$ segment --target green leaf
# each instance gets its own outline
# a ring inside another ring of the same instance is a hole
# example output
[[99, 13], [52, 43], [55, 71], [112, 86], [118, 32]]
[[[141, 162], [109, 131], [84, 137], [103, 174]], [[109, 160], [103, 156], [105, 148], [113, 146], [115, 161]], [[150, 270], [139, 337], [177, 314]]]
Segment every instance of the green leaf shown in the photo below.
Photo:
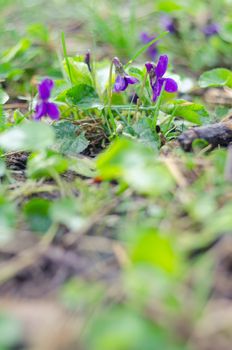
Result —
[[110, 147], [97, 158], [97, 168], [101, 177], [109, 180], [116, 179], [125, 183], [139, 193], [150, 195], [160, 195], [173, 189], [174, 181], [165, 165], [154, 157], [154, 151], [149, 147], [144, 146], [143, 144], [123, 138], [117, 140], [109, 146]]
[[104, 60], [100, 62], [96, 62], [95, 67], [95, 81], [97, 89], [101, 96], [103, 94], [107, 87], [109, 82], [109, 76], [110, 66], [111, 62], [108, 60]]
[[217, 68], [203, 73], [200, 77], [199, 82], [200, 87], [205, 88], [210, 87], [227, 86], [231, 88], [232, 88], [232, 73], [230, 70], [223, 68]]
[[136, 67], [130, 67], [129, 70], [129, 74], [132, 75], [136, 76], [138, 78], [143, 78], [144, 75], [142, 70]]
[[32, 40], [34, 41], [38, 40], [42, 42], [47, 43], [49, 42], [49, 32], [48, 28], [47, 28], [41, 23], [32, 23], [27, 29], [28, 34], [30, 35]]
[[14, 203], [10, 203], [6, 198], [2, 197], [0, 197], [0, 225], [1, 229], [0, 234], [0, 243], [5, 243], [11, 239], [12, 237], [12, 229], [14, 228], [16, 221], [17, 214], [16, 209]]
[[184, 6], [184, 1], [181, 5], [181, 2], [176, 0], [159, 0], [155, 2], [155, 6], [158, 11], [169, 12], [175, 11], [182, 10]]
[[45, 233], [47, 231], [51, 224], [51, 220], [49, 216], [49, 209], [51, 204], [50, 201], [40, 198], [33, 198], [26, 203], [23, 208], [23, 211], [27, 221], [29, 223], [31, 230], [37, 232], [41, 233]]
[[7, 93], [1, 89], [0, 90], [0, 105], [2, 105], [6, 103], [9, 99], [9, 97]]
[[21, 54], [27, 50], [31, 45], [31, 43], [29, 39], [23, 38], [14, 46], [5, 52], [1, 60], [2, 63], [6, 63], [11, 61], [12, 60], [19, 54]]
[[0, 158], [0, 177], [3, 177], [6, 173], [6, 165], [3, 159]]
[[1, 313], [0, 316], [0, 350], [4, 350], [17, 347], [17, 346], [21, 341], [22, 343], [23, 334], [23, 330], [19, 321], [16, 321], [16, 320]]
[[232, 43], [232, 24], [230, 20], [229, 22], [225, 23], [221, 28], [219, 33], [223, 40], [228, 41], [226, 42]]
[[80, 84], [75, 86], [68, 90], [67, 89], [66, 96], [67, 102], [71, 104], [79, 107], [84, 109], [93, 108], [99, 107], [101, 105], [99, 99], [98, 95], [93, 87], [85, 84]]
[[132, 243], [131, 251], [130, 255], [133, 262], [138, 263], [145, 263], [159, 268], [171, 274], [177, 272], [179, 264], [179, 259], [173, 245], [171, 238], [168, 236], [162, 235], [158, 232], [153, 229], [148, 229], [142, 228], [137, 236], [134, 243]]
[[54, 132], [52, 128], [48, 125], [43, 123], [30, 121], [25, 123], [18, 126], [13, 127], [6, 131], [0, 134], [0, 147], [7, 151], [34, 151], [44, 149], [53, 145], [54, 139]]
[[63, 154], [68, 155], [76, 155], [83, 151], [88, 147], [89, 143], [84, 134], [84, 132], [78, 133], [79, 132], [80, 132], [80, 127], [79, 127], [68, 121], [62, 121], [54, 125], [54, 126], [56, 137], [56, 141], [54, 147], [55, 149]]
[[[80, 62], [79, 57], [75, 58], [77, 59], [71, 57], [67, 57], [67, 59], [63, 61], [64, 68], [67, 74], [70, 74], [72, 79], [72, 83], [75, 85], [81, 84], [85, 84], [91, 86], [93, 86], [93, 82], [91, 74], [89, 71], [88, 67], [85, 62]], [[69, 68], [67, 65], [67, 60], [68, 58], [68, 62]], [[70, 68], [70, 73], [69, 71]]]
[[145, 118], [141, 119], [139, 119], [133, 126], [133, 130], [140, 141], [142, 143], [145, 145], [150, 147], [156, 151], [158, 150], [159, 144], [160, 143], [158, 134], [153, 132], [153, 131], [150, 125], [150, 120]]
[[173, 339], [170, 339], [167, 330], [163, 329], [154, 322], [151, 322], [141, 314], [131, 309], [127, 306], [120, 306], [116, 305], [100, 313], [98, 312], [91, 320], [87, 331], [84, 337], [85, 339], [85, 348], [89, 350], [94, 350], [98, 349], [103, 350], [154, 350], [161, 349], [170, 350], [183, 350], [184, 348]]
[[35, 178], [46, 177], [51, 177], [58, 173], [62, 173], [66, 171], [68, 167], [68, 160], [63, 157], [59, 154], [55, 152], [48, 150], [50, 151], [33, 154], [29, 157], [27, 164], [27, 175], [30, 177]]
[[86, 282], [80, 279], [74, 278], [76, 279], [70, 279], [62, 286], [59, 294], [62, 301], [67, 308], [71, 311], [73, 309], [82, 311], [86, 313], [86, 310], [89, 310], [102, 300], [104, 295], [104, 286], [100, 284], [94, 283], [89, 284], [88, 281]]
[[86, 225], [87, 219], [78, 213], [79, 206], [77, 201], [73, 198], [63, 198], [53, 203], [50, 209], [50, 213], [52, 218], [54, 222], [65, 225], [67, 227], [72, 230], [77, 231], [81, 229]]
[[92, 159], [85, 157], [81, 158], [79, 157], [75, 157], [75, 159], [72, 159], [72, 161], [69, 167], [69, 169], [74, 171], [78, 174], [83, 176], [91, 178], [96, 176], [96, 168], [95, 161]]
[[190, 122], [200, 125], [207, 121], [209, 115], [207, 111], [203, 105], [186, 101], [184, 100], [177, 100], [170, 103], [168, 103], [161, 106], [161, 110], [166, 113], [177, 117], [180, 117]]

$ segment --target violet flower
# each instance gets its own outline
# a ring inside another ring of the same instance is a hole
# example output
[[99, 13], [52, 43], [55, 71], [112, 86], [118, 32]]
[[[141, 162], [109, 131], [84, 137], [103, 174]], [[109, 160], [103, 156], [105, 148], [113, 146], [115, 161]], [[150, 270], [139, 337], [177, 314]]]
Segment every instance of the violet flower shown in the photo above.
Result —
[[[157, 41], [150, 46], [149, 47], [146, 52], [149, 58], [154, 61], [158, 53], [157, 45]], [[140, 36], [141, 41], [143, 44], [147, 44], [156, 38], [156, 36], [151, 36], [146, 33], [147, 32], [142, 32]]]
[[205, 37], [210, 37], [215, 35], [219, 33], [219, 25], [216, 23], [209, 23], [211, 24], [207, 24], [202, 30], [203, 34], [204, 32]]
[[85, 56], [84, 61], [88, 67], [89, 71], [91, 72], [92, 71], [91, 66], [91, 55], [89, 50], [88, 50]]
[[56, 120], [59, 119], [60, 113], [58, 108], [56, 104], [52, 102], [49, 101], [51, 94], [51, 92], [52, 88], [53, 90], [54, 84], [53, 80], [46, 78], [38, 85], [38, 91], [39, 99], [36, 105], [35, 109], [34, 120], [39, 120], [43, 117], [49, 116], [52, 120]]
[[162, 17], [160, 19], [161, 26], [166, 30], [170, 32], [171, 34], [175, 34], [177, 32], [176, 25], [174, 19], [169, 16], [165, 15], [162, 15]]
[[175, 80], [171, 78], [165, 78], [163, 77], [167, 70], [168, 64], [168, 57], [167, 55], [163, 55], [159, 57], [159, 59], [157, 65], [151, 62], [147, 62], [145, 65], [150, 79], [150, 83], [152, 90], [153, 94], [152, 99], [154, 103], [160, 95], [163, 87], [165, 91], [166, 91], [170, 93], [176, 92], [178, 90], [178, 86]]
[[114, 86], [114, 92], [118, 92], [125, 91], [129, 84], [135, 84], [139, 82], [140, 81], [136, 78], [127, 74], [126, 73], [123, 68], [123, 66], [117, 57], [116, 56], [113, 60], [113, 63], [115, 67], [115, 71], [117, 75]]

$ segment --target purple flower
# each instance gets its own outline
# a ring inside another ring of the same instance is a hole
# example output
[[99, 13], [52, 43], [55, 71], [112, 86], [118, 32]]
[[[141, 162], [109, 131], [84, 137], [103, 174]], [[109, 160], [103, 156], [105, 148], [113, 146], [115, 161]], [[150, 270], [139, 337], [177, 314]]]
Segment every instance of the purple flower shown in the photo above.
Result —
[[165, 15], [163, 15], [160, 20], [161, 26], [166, 30], [173, 34], [175, 34], [177, 32], [176, 25], [174, 19], [169, 16]]
[[114, 92], [118, 92], [125, 91], [128, 86], [129, 85], [138, 83], [139, 81], [138, 79], [125, 73], [123, 66], [117, 57], [116, 56], [113, 60], [113, 64], [115, 65], [115, 70], [117, 75], [114, 86]]
[[164, 86], [164, 90], [170, 93], [176, 92], [178, 90], [178, 86], [175, 80], [170, 78], [165, 78], [163, 77], [167, 70], [168, 64], [168, 57], [167, 55], [163, 55], [159, 57], [159, 59], [157, 65], [151, 62], [147, 62], [145, 65], [150, 79], [150, 84], [152, 89], [153, 95], [152, 99], [154, 103], [156, 101], [161, 92]]
[[84, 61], [87, 65], [90, 72], [91, 72], [92, 68], [91, 70], [91, 55], [89, 50], [88, 50], [85, 56]]
[[54, 85], [54, 84], [53, 80], [47, 78], [42, 81], [38, 86], [38, 92], [39, 98], [35, 108], [34, 120], [39, 120], [43, 117], [47, 116], [54, 120], [55, 120], [59, 119], [60, 113], [58, 108], [56, 104], [52, 102], [48, 101], [51, 95], [51, 90], [53, 89]]
[[212, 23], [207, 25], [202, 29], [202, 31], [206, 37], [214, 36], [215, 35], [219, 33], [219, 25], [216, 23]]
[[[148, 57], [152, 60], [156, 60], [155, 59], [158, 53], [157, 44], [157, 42], [155, 42], [147, 49], [147, 53]], [[156, 36], [151, 36], [146, 33], [147, 32], [142, 32], [140, 36], [141, 41], [143, 44], [147, 44], [156, 38]]]

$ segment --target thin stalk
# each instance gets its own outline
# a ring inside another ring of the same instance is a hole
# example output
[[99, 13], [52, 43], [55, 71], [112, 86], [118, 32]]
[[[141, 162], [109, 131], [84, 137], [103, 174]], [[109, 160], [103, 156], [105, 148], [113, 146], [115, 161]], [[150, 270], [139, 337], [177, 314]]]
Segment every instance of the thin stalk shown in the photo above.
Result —
[[135, 114], [135, 119], [137, 122], [137, 115], [139, 111], [140, 108], [141, 96], [143, 96], [143, 94], [145, 87], [147, 79], [148, 74], [146, 70], [146, 72], [144, 78], [142, 82], [141, 88], [140, 90], [139, 97], [137, 101], [136, 109]]
[[73, 85], [73, 81], [72, 76], [71, 69], [67, 53], [66, 45], [65, 40], [65, 36], [64, 32], [62, 32], [61, 37], [61, 39], [63, 51], [64, 56], [68, 71], [69, 78], [72, 85]]
[[109, 73], [108, 88], [108, 106], [111, 107], [112, 97], [112, 80], [113, 66], [113, 62], [112, 60], [110, 67]]
[[52, 169], [50, 172], [51, 176], [56, 182], [60, 191], [61, 197], [65, 197], [65, 191], [63, 183], [61, 178], [59, 174], [56, 170]]
[[165, 86], [163, 84], [160, 95], [159, 96], [155, 107], [156, 107], [154, 111], [153, 118], [153, 125], [154, 129], [156, 129], [157, 121], [160, 109], [161, 101], [162, 101], [162, 97], [164, 89]]
[[[113, 133], [117, 132], [116, 131], [116, 124], [111, 110], [112, 96], [112, 80], [113, 66], [113, 62], [112, 60], [110, 67], [109, 75], [108, 88], [108, 106], [107, 110], [109, 117], [110, 123], [113, 129]], [[107, 116], [106, 117], [107, 119]], [[112, 132], [111, 133], [112, 135]]]

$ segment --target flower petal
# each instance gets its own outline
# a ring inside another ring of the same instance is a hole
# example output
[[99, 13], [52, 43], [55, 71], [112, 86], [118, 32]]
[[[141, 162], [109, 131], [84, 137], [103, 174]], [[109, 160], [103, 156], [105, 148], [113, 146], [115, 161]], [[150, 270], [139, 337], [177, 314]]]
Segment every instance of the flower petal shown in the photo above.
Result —
[[47, 114], [51, 119], [55, 120], [59, 119], [60, 113], [58, 108], [56, 104], [51, 102], [47, 102], [46, 105], [47, 110]]
[[140, 40], [141, 38], [142, 43], [146, 44], [153, 40], [155, 37], [151, 36], [149, 36], [146, 32], [142, 32], [140, 35]]
[[167, 69], [168, 65], [168, 56], [166, 55], [161, 55], [158, 62], [155, 70], [156, 74], [157, 77], [160, 78], [164, 75]]
[[120, 92], [125, 90], [127, 88], [128, 84], [126, 80], [123, 76], [118, 75], [115, 81], [114, 87], [114, 91], [116, 92]]
[[42, 103], [37, 103], [35, 108], [35, 112], [34, 117], [33, 115], [34, 120], [39, 120], [44, 116], [46, 116], [47, 112], [47, 107], [45, 102], [40, 102]]
[[140, 81], [136, 78], [132, 76], [126, 75], [125, 74], [125, 79], [128, 84], [135, 84], [139, 82]]
[[162, 87], [164, 82], [162, 81], [164, 80], [158, 79], [160, 80], [156, 80], [155, 84], [153, 84], [152, 88], [153, 94], [152, 101], [155, 102], [160, 94], [161, 92]]
[[[157, 56], [158, 51], [156, 47], [158, 43], [159, 42], [154, 42], [156, 43], [150, 44], [152, 45], [148, 47], [146, 51], [149, 58], [153, 60], [155, 60], [156, 54]], [[146, 32], [142, 32], [140, 35], [140, 40], [141, 38], [142, 43], [147, 44], [156, 38], [156, 36], [154, 35], [149, 36]]]
[[54, 83], [53, 80], [49, 79], [45, 79], [39, 84], [38, 89], [39, 95], [42, 100], [46, 100], [50, 97], [52, 88], [54, 87]]
[[147, 53], [150, 58], [154, 61], [158, 53], [158, 50], [156, 46], [156, 43], [152, 44], [147, 50]]
[[178, 86], [175, 80], [171, 78], [163, 78], [165, 79], [161, 79], [164, 81], [165, 85], [165, 90], [170, 93], [176, 92], [178, 90]]
[[215, 35], [219, 33], [219, 29], [220, 29], [218, 24], [216, 23], [212, 23], [207, 25], [202, 29], [204, 30], [202, 30], [206, 37], [209, 37]]
[[173, 34], [176, 33], [176, 29], [175, 22], [173, 18], [167, 15], [162, 15], [164, 16], [161, 16], [160, 22], [162, 27], [166, 30]]
[[155, 65], [151, 62], [146, 62], [145, 65], [147, 72], [149, 73], [153, 70], [151, 69], [155, 69]]

